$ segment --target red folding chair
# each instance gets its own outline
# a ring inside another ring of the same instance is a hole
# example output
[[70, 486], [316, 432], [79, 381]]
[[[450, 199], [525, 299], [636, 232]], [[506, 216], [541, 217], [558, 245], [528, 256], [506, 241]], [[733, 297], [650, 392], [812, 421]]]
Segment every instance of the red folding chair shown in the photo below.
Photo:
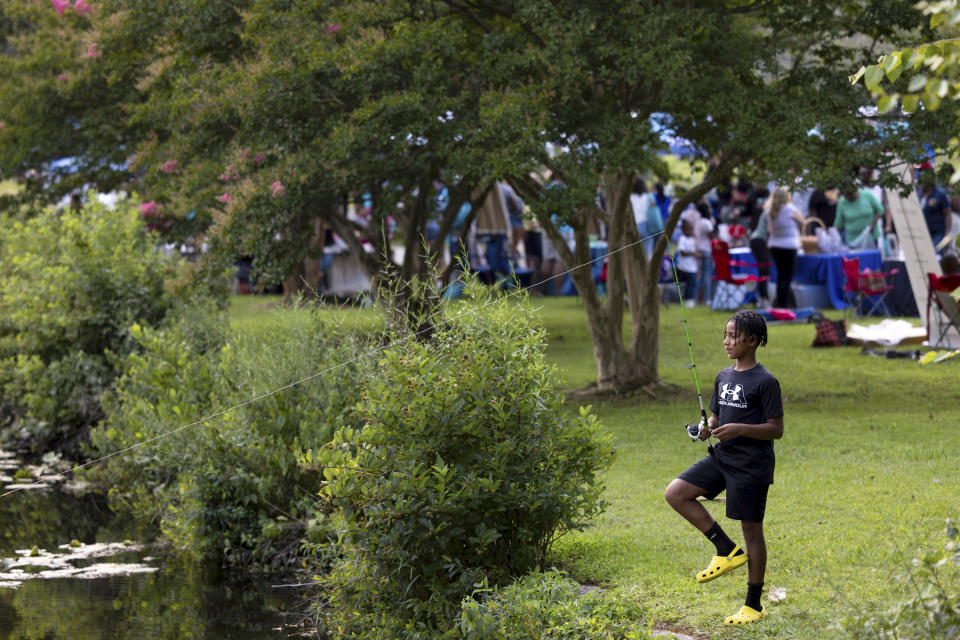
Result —
[[[884, 300], [887, 294], [895, 288], [888, 279], [899, 272], [897, 268], [887, 272], [873, 272], [869, 270], [860, 271], [858, 258], [848, 258], [841, 256], [843, 272], [845, 277], [845, 281], [843, 289], [845, 300], [854, 308], [856, 315], [872, 315], [878, 308], [882, 309], [885, 316], [889, 316], [890, 312], [886, 306]], [[862, 312], [864, 300], [870, 303], [869, 311]]]
[[[732, 261], [730, 257], [729, 245], [723, 241], [714, 239], [711, 243], [712, 255], [714, 266], [713, 280], [719, 283], [724, 282], [735, 287], [745, 285], [749, 288], [755, 287], [757, 282], [764, 282], [769, 279], [765, 276], [759, 276], [751, 274], [741, 275], [734, 275], [731, 267], [755, 267], [760, 265], [756, 263], [750, 263], [739, 261]], [[717, 308], [727, 309], [734, 308], [734, 298], [728, 300], [715, 300], [713, 306]], [[715, 291], [715, 296], [728, 296], [732, 288], [716, 286]]]
[[933, 347], [938, 348], [948, 340], [947, 333], [952, 327], [960, 334], [960, 306], [951, 294], [960, 286], [960, 275], [951, 275], [939, 276], [933, 273], [928, 273], [928, 300], [926, 314], [928, 337], [929, 342], [932, 334], [931, 313], [935, 314], [933, 320], [937, 323], [937, 340]]

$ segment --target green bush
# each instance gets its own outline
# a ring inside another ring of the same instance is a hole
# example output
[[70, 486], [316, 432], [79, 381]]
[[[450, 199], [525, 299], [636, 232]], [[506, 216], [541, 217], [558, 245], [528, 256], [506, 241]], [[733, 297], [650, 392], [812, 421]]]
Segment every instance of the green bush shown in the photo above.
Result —
[[0, 392], [4, 417], [38, 450], [55, 443], [66, 449], [83, 437], [85, 429], [101, 417], [100, 393], [116, 376], [108, 354], [127, 354], [133, 346], [128, 329], [134, 321], [150, 324], [159, 323], [173, 303], [164, 283], [173, 273], [173, 265], [158, 253], [138, 214], [136, 201], [123, 201], [113, 210], [95, 201], [81, 210], [47, 211], [25, 222], [5, 222], [0, 228]]
[[[112, 487], [112, 504], [145, 520], [159, 523], [165, 536], [185, 553], [237, 565], [280, 566], [293, 561], [305, 536], [316, 534], [309, 528], [318, 521], [320, 473], [297, 466], [297, 450], [327, 443], [356, 400], [356, 388], [367, 361], [350, 362], [362, 347], [358, 337], [313, 310], [278, 310], [264, 323], [235, 332], [215, 307], [184, 309], [177, 319], [158, 329], [135, 326], [131, 333], [139, 348], [124, 359], [122, 375], [104, 401], [106, 420], [92, 432], [92, 444], [101, 455], [124, 449], [241, 404], [235, 409], [114, 457], [91, 469], [88, 476], [99, 484]], [[303, 382], [273, 394], [268, 393], [298, 380]]]
[[579, 585], [556, 571], [541, 572], [535, 571], [502, 590], [483, 591], [463, 600], [458, 629], [460, 637], [466, 640], [638, 640], [651, 638], [648, 625], [643, 622], [644, 612], [636, 602], [621, 596], [594, 591], [586, 594], [579, 594]]
[[908, 597], [888, 610], [871, 612], [849, 618], [842, 622], [841, 627], [850, 637], [859, 640], [887, 640], [939, 638], [946, 640], [955, 640], [960, 637], [960, 543], [956, 521], [948, 520], [946, 531], [948, 541], [942, 550], [913, 559], [912, 565], [897, 577]]
[[544, 361], [544, 332], [528, 308], [490, 300], [474, 284], [467, 289], [472, 298], [433, 329], [429, 341], [419, 341], [398, 328], [391, 347], [382, 352], [375, 376], [366, 380], [350, 426], [340, 429], [328, 447], [303, 454], [306, 468], [322, 470], [327, 481], [322, 494], [336, 508], [343, 559], [322, 581], [326, 587], [324, 613], [326, 631], [336, 636], [367, 637], [371, 628], [381, 629], [389, 637], [430, 637], [451, 625], [462, 599], [480, 583], [499, 584], [542, 564], [553, 540], [568, 531], [581, 528], [604, 507], [597, 475], [613, 462], [613, 444], [587, 408], [571, 414], [558, 387], [556, 370]]

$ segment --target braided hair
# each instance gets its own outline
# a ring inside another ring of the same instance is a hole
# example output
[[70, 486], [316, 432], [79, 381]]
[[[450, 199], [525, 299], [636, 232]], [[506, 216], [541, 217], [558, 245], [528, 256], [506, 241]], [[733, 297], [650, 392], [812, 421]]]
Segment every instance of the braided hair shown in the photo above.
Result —
[[734, 323], [735, 333], [737, 341], [746, 337], [756, 337], [757, 341], [757, 347], [765, 346], [767, 343], [767, 327], [764, 318], [757, 311], [743, 309], [736, 312], [731, 316], [730, 321]]

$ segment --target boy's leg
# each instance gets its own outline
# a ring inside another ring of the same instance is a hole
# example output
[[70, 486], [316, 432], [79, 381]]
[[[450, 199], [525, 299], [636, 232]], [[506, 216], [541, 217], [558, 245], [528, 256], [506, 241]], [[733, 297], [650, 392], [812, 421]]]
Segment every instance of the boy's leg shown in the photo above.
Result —
[[701, 532], [706, 532], [712, 527], [715, 521], [709, 512], [696, 498], [707, 494], [707, 491], [684, 480], [677, 478], [670, 483], [665, 492], [665, 498], [668, 504]]
[[764, 515], [767, 491], [766, 486], [754, 485], [734, 489], [738, 499], [736, 506], [741, 523], [748, 555], [748, 581], [746, 599], [743, 607], [735, 614], [726, 618], [724, 625], [737, 625], [748, 624], [759, 621], [765, 614], [761, 601], [767, 556], [762, 520]]
[[748, 570], [748, 582], [752, 584], [762, 584], [764, 580], [767, 554], [762, 522], [755, 522], [741, 521], [747, 553], [749, 557]]

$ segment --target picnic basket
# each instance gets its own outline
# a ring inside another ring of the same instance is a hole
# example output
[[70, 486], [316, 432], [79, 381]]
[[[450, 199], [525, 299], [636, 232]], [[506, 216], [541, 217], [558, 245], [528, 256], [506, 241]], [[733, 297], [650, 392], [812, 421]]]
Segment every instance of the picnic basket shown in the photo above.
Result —
[[820, 252], [818, 238], [815, 232], [811, 234], [807, 234], [808, 224], [812, 222], [817, 224], [826, 232], [826, 226], [820, 218], [812, 216], [805, 219], [801, 227], [801, 246], [804, 254], [812, 254]]

